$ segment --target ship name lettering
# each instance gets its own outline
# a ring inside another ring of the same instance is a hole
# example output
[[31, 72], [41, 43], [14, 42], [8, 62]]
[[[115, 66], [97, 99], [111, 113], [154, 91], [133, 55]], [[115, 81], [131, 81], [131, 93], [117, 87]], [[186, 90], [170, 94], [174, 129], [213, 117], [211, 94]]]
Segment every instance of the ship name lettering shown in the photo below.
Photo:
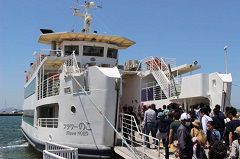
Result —
[[75, 135], [75, 137], [77, 133], [75, 132], [68, 131], [67, 130], [66, 135]]

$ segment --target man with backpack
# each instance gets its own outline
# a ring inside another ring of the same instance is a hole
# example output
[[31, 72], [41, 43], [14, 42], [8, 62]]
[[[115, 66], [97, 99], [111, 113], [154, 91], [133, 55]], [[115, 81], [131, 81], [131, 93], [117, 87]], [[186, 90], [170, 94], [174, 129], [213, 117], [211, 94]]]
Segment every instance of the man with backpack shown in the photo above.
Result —
[[157, 116], [157, 131], [156, 138], [158, 138], [160, 142], [160, 140], [162, 140], [164, 148], [165, 148], [165, 159], [168, 159], [169, 157], [169, 152], [168, 143], [169, 143], [168, 139], [169, 129], [171, 121], [170, 119], [165, 116], [164, 112], [159, 112]]

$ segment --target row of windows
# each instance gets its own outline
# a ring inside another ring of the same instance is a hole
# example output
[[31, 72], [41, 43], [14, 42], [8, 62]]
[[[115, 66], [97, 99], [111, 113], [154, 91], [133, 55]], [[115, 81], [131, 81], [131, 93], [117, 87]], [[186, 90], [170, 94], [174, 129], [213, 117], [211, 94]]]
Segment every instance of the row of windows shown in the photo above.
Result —
[[25, 99], [34, 94], [35, 93], [36, 85], [36, 78], [34, 78], [31, 82], [24, 90], [24, 97]]
[[[103, 57], [104, 55], [104, 47], [94, 46], [83, 46], [83, 56], [94, 56]], [[65, 52], [65, 56], [67, 56], [71, 55], [74, 50], [75, 52], [76, 53], [74, 54], [79, 55], [79, 46], [77, 45], [65, 45], [64, 48]], [[109, 48], [108, 47], [107, 53], [107, 57], [111, 58], [115, 58], [116, 60], [118, 52], [118, 50], [117, 49]]]

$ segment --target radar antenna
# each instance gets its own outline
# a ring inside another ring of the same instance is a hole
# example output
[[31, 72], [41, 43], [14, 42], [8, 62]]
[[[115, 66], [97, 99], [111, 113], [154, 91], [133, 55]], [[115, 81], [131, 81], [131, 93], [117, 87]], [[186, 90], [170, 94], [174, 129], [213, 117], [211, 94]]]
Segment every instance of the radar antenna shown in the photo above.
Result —
[[[73, 8], [73, 14], [74, 16], [78, 16], [82, 17], [83, 21], [83, 27], [82, 32], [88, 33], [90, 32], [90, 28], [92, 19], [92, 15], [91, 15], [88, 13], [89, 9], [99, 8], [101, 7], [96, 6], [95, 8], [95, 3], [93, 2], [89, 2], [86, 0], [84, 5], [81, 5], [79, 6], [84, 8], [84, 12], [81, 12], [79, 8]], [[77, 1], [78, 3], [78, 0]]]

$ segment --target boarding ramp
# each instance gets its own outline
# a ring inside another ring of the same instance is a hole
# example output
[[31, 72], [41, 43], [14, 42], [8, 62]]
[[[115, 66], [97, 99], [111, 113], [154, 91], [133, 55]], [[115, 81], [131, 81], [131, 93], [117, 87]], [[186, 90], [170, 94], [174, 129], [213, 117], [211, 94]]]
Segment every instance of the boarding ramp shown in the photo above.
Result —
[[46, 142], [45, 145], [45, 150], [43, 152], [43, 159], [78, 159], [78, 150], [79, 149], [70, 147], [63, 145], [61, 145], [56, 143], [50, 142]]

